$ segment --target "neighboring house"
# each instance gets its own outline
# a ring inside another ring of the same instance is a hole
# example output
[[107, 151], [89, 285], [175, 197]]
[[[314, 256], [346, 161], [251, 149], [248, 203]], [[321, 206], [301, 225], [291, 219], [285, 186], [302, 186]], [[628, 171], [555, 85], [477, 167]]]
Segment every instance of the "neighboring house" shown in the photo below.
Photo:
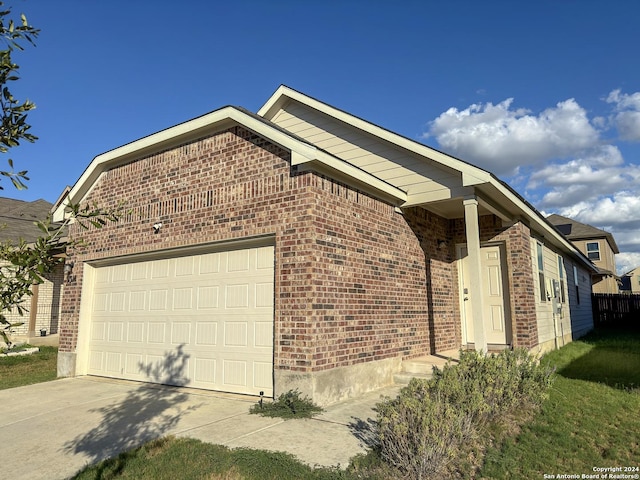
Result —
[[282, 85], [256, 114], [231, 105], [96, 156], [55, 212], [55, 219], [64, 218], [66, 201], [112, 207], [125, 200], [127, 213], [116, 223], [86, 230], [71, 226], [70, 237], [82, 236], [87, 247], [69, 253], [68, 265], [73, 266], [63, 300], [58, 373], [63, 376], [88, 374], [272, 397], [296, 388], [320, 404], [327, 404], [390, 384], [404, 359], [468, 347], [480, 350], [522, 347], [540, 352], [581, 335], [592, 329], [590, 279], [595, 267], [515, 191], [486, 171], [380, 127]]
[[621, 282], [616, 273], [615, 255], [620, 252], [612, 234], [597, 228], [554, 213], [546, 219], [572, 242], [577, 248], [590, 259], [599, 271], [592, 277], [592, 293], [606, 293], [615, 294], [619, 293]]
[[[63, 277], [63, 266], [59, 265], [52, 273], [45, 275], [43, 284], [32, 285], [32, 296], [25, 298], [24, 306], [29, 310], [23, 315], [19, 315], [15, 310], [4, 313], [7, 319], [13, 323], [23, 322], [23, 326], [15, 327], [13, 331], [16, 338], [24, 338], [36, 336], [40, 336], [42, 329], [47, 335], [58, 333]], [[53, 205], [42, 199], [30, 202], [6, 198], [0, 198], [0, 241], [16, 244], [22, 239], [28, 243], [34, 241], [43, 234], [35, 224], [36, 221], [44, 221], [51, 212]]]
[[640, 267], [637, 267], [632, 270], [628, 272], [621, 276], [621, 292], [631, 294], [640, 294]]

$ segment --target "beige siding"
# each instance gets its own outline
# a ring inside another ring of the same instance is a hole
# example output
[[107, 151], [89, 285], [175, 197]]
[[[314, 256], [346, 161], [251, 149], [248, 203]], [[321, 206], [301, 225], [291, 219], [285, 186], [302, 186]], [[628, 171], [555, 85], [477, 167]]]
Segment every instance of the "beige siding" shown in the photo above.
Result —
[[[532, 258], [534, 263], [536, 298], [536, 309], [538, 324], [539, 345], [552, 344], [562, 346], [565, 342], [582, 335], [593, 328], [593, 323], [591, 305], [591, 288], [589, 272], [567, 258], [563, 256], [563, 273], [564, 281], [561, 280], [560, 267], [558, 260], [559, 253], [547, 245], [543, 245], [544, 269], [546, 300], [542, 300], [540, 294], [539, 270], [537, 256], [537, 241], [532, 238], [531, 245]], [[565, 293], [564, 303], [561, 298], [554, 299], [553, 281], [564, 283]], [[576, 292], [575, 278], [573, 271], [574, 264], [578, 272], [578, 292]], [[560, 308], [553, 310], [559, 304]]]
[[[607, 240], [603, 238], [595, 239], [573, 241], [574, 245], [588, 257], [587, 247], [587, 243], [598, 243], [600, 256], [599, 260], [592, 259], [592, 262], [599, 268], [614, 273], [616, 272], [615, 254]], [[612, 275], [608, 275], [592, 285], [592, 289], [593, 293], [604, 293], [615, 294], [619, 293], [619, 287], [617, 279]]]
[[383, 142], [379, 139], [314, 110], [297, 103], [289, 103], [273, 117], [272, 121], [280, 126], [312, 143], [318, 147], [358, 167], [366, 170], [377, 177], [394, 185], [410, 194], [440, 192], [462, 187], [461, 172], [436, 166], [435, 162], [430, 162], [424, 158]]
[[32, 332], [29, 332], [29, 325], [32, 312], [32, 296], [26, 296], [21, 306], [27, 310], [21, 316], [15, 308], [8, 312], [4, 312], [6, 319], [12, 323], [24, 323], [12, 329], [13, 335], [20, 337], [26, 336], [32, 333], [39, 335], [41, 329], [46, 330], [47, 334], [58, 333], [63, 278], [62, 265], [60, 265], [51, 273], [45, 276], [43, 283], [38, 285], [37, 294], [37, 302], [35, 316], [35, 324]]
[[[534, 270], [536, 273], [536, 307], [539, 343], [542, 344], [555, 338], [554, 321], [553, 311], [551, 297], [552, 288], [551, 280], [558, 280], [557, 267], [555, 263], [555, 254], [543, 244], [544, 273], [545, 285], [540, 286], [539, 275], [540, 271], [538, 266], [537, 241], [532, 238], [532, 256], [534, 264]], [[545, 301], [542, 300], [540, 291], [541, 287], [546, 292]]]
[[640, 267], [633, 270], [629, 273], [629, 277], [631, 289], [631, 293], [636, 294], [640, 294]]

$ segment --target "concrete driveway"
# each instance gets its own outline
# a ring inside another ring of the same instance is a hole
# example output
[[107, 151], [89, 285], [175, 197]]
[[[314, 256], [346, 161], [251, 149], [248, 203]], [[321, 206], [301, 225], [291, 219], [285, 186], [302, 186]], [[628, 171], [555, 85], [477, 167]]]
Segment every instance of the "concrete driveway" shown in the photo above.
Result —
[[346, 465], [351, 457], [366, 450], [372, 420], [376, 417], [372, 409], [383, 395], [395, 395], [399, 388], [391, 387], [329, 407], [322, 415], [309, 420], [281, 420], [249, 415], [248, 410], [257, 398], [184, 388], [175, 388], [92, 377], [76, 377], [0, 391], [0, 456], [4, 473], [11, 479], [64, 479], [73, 475], [84, 466], [115, 455], [151, 439], [167, 435], [185, 436], [231, 447], [245, 447], [289, 452], [310, 465]]

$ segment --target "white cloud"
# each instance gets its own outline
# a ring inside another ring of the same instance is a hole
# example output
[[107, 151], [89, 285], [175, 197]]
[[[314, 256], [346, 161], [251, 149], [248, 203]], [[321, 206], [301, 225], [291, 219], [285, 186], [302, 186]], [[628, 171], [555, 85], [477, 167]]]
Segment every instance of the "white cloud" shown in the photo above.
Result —
[[601, 197], [593, 201], [582, 201], [559, 210], [560, 214], [611, 232], [621, 253], [616, 255], [617, 273], [622, 274], [640, 265], [640, 196], [637, 192], [623, 191], [607, 197]]
[[[581, 222], [608, 229], [620, 231], [630, 230], [634, 230], [640, 227], [640, 196], [638, 196], [637, 191], [622, 191], [609, 196], [602, 196], [592, 201], [581, 201], [569, 206], [560, 209], [561, 214], [575, 219]], [[640, 244], [640, 237], [638, 241]]]
[[548, 190], [540, 202], [540, 208], [562, 208], [583, 201], [590, 200], [619, 191], [640, 188], [640, 165], [625, 165], [623, 157], [618, 148], [612, 145], [604, 145], [591, 150], [587, 155], [562, 163], [553, 163], [539, 169], [532, 173], [527, 184], [527, 189], [543, 188]]
[[630, 95], [621, 93], [621, 89], [617, 89], [612, 91], [605, 100], [607, 103], [614, 104], [617, 113], [613, 114], [613, 122], [617, 129], [621, 139], [632, 141], [640, 141], [640, 91]]
[[640, 253], [636, 252], [622, 252], [616, 256], [617, 272], [620, 276], [621, 275], [630, 271], [634, 269], [640, 265]]
[[[557, 213], [611, 232], [622, 253], [617, 256], [618, 274], [640, 266], [640, 161], [626, 161], [619, 147], [604, 136], [615, 128], [619, 140], [640, 141], [640, 93], [626, 94], [614, 89], [605, 99], [609, 112], [589, 114], [572, 98], [536, 114], [522, 108], [513, 108], [513, 99], [508, 99], [495, 105], [491, 103], [469, 105], [466, 109], [450, 108], [431, 122], [427, 136], [435, 137], [442, 149], [501, 176], [505, 176], [514, 187], [524, 189], [527, 198], [547, 214]], [[631, 146], [626, 145], [624, 150], [627, 155]]]
[[472, 105], [465, 109], [450, 108], [430, 123], [428, 136], [433, 136], [445, 150], [470, 161], [498, 175], [510, 175], [516, 172], [519, 167], [540, 165], [552, 159], [565, 158], [597, 144], [599, 140], [599, 133], [589, 121], [586, 111], [573, 99], [565, 100], [535, 116], [525, 109], [512, 109], [513, 98], [509, 98], [495, 105], [491, 103]]

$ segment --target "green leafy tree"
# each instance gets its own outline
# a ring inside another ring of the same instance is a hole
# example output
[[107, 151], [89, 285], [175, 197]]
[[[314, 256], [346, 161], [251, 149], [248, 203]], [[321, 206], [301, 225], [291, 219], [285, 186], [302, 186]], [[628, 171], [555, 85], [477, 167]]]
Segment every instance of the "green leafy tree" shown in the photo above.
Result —
[[[21, 316], [26, 312], [25, 299], [32, 295], [32, 285], [42, 283], [46, 275], [51, 272], [63, 259], [56, 254], [65, 246], [65, 233], [70, 222], [78, 222], [83, 228], [92, 225], [99, 228], [109, 221], [117, 221], [119, 208], [109, 211], [102, 210], [96, 205], [69, 205], [67, 218], [63, 222], [53, 223], [50, 217], [36, 223], [43, 234], [34, 242], [28, 243], [22, 240], [15, 244], [9, 241], [0, 244], [0, 338], [10, 347], [10, 335], [13, 328], [20, 326], [24, 322], [12, 323], [7, 319], [6, 313], [16, 310]], [[9, 88], [11, 84], [19, 79], [18, 73], [19, 67], [12, 58], [15, 53], [24, 49], [25, 43], [34, 46], [39, 30], [30, 25], [25, 15], [20, 15], [20, 21], [13, 21], [11, 8], [5, 8], [4, 3], [0, 1], [0, 42], [4, 48], [0, 52], [0, 153], [7, 154], [22, 142], [35, 142], [38, 138], [29, 132], [31, 127], [27, 120], [28, 112], [35, 108], [35, 104], [29, 100], [20, 101], [14, 97]], [[15, 171], [13, 159], [8, 158], [8, 170], [0, 170], [0, 175], [10, 180], [14, 187], [21, 190], [27, 188], [26, 183], [29, 179], [26, 170]], [[71, 243], [80, 243], [80, 239]]]

